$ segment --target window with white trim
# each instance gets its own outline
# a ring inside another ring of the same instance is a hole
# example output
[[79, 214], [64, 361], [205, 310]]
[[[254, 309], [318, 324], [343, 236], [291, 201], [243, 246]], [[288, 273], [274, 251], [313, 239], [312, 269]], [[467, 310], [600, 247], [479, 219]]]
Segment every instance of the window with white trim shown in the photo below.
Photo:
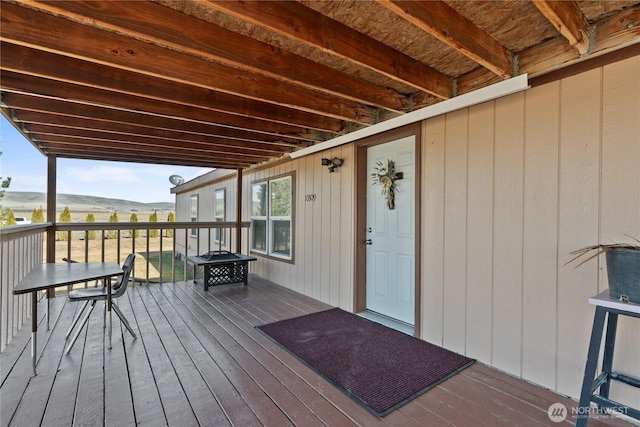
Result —
[[292, 221], [293, 199], [293, 176], [290, 175], [252, 184], [251, 192], [252, 196], [251, 203], [251, 247], [253, 251], [276, 257], [292, 260]]
[[[214, 221], [219, 222], [225, 222], [225, 189], [220, 189], [214, 191]], [[216, 228], [214, 231], [214, 241], [217, 242], [224, 243], [224, 235], [223, 230]]]
[[[190, 198], [190, 221], [193, 222], [197, 222], [198, 220], [198, 195], [192, 195]], [[191, 228], [189, 232], [190, 236], [195, 237], [197, 236], [197, 229], [195, 228]]]

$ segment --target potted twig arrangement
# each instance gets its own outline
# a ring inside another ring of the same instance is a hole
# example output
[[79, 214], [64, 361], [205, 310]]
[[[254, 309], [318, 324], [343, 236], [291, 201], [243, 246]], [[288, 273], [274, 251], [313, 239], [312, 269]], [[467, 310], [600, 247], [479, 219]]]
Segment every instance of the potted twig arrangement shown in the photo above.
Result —
[[610, 297], [625, 302], [640, 304], [640, 240], [630, 236], [629, 237], [639, 244], [622, 243], [602, 244], [587, 246], [572, 252], [573, 257], [568, 263], [580, 260], [577, 267], [603, 254], [605, 255]]

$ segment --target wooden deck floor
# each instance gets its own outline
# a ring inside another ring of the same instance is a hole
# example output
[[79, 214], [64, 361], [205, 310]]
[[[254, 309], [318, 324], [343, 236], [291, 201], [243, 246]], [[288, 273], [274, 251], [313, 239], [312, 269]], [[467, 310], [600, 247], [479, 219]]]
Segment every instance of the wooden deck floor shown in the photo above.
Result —
[[[78, 426], [97, 425], [120, 426], [138, 425], [159, 426], [318, 426], [442, 426], [551, 425], [546, 411], [552, 403], [559, 402], [575, 407], [575, 402], [484, 366], [478, 363], [381, 419], [374, 416], [256, 330], [254, 326], [329, 308], [324, 304], [262, 280], [252, 279], [249, 286], [229, 285], [212, 288], [206, 293], [191, 283], [182, 282], [129, 288], [118, 303], [139, 336], [133, 340], [114, 315], [113, 349], [106, 350], [101, 311], [96, 307], [88, 326], [88, 333], [81, 336], [69, 356], [63, 356], [64, 336], [77, 305], [59, 296], [51, 306], [51, 331], [40, 326], [38, 375], [31, 378], [28, 324], [0, 356], [0, 420], [2, 426]], [[620, 420], [604, 418], [588, 425], [631, 425]]]

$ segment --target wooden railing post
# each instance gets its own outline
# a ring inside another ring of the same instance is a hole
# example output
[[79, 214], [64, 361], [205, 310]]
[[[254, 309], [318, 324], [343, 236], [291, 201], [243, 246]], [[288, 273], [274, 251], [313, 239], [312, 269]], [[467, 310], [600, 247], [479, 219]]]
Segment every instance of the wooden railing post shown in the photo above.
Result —
[[236, 212], [236, 244], [235, 253], [242, 253], [241, 235], [242, 237], [242, 224], [241, 226], [242, 218], [242, 189], [243, 173], [241, 168], [237, 168], [237, 173]]

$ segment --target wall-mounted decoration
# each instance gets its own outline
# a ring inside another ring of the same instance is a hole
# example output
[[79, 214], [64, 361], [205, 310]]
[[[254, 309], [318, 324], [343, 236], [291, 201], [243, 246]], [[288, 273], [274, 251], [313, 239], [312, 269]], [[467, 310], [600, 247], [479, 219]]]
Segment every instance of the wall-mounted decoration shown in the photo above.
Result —
[[344, 161], [344, 160], [340, 158], [334, 157], [333, 159], [323, 158], [322, 159], [322, 165], [324, 166], [328, 166], [328, 169], [330, 173], [336, 172], [335, 171], [335, 170], [343, 165]]
[[391, 210], [395, 209], [395, 194], [397, 190], [396, 181], [403, 178], [403, 173], [397, 173], [395, 169], [395, 162], [392, 160], [388, 160], [386, 165], [381, 161], [377, 161], [372, 174], [372, 181], [374, 185], [379, 184], [382, 188], [382, 194], [385, 198], [389, 209]]

